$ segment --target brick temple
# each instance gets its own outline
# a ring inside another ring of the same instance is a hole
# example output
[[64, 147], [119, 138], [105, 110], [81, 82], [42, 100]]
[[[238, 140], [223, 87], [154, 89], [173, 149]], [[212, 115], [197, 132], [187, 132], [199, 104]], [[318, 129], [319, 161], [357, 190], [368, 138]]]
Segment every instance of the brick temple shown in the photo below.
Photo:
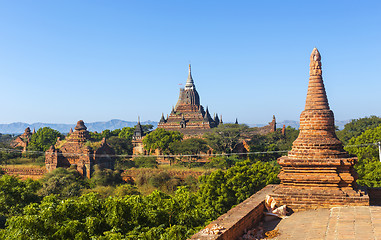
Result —
[[179, 99], [175, 107], [173, 107], [171, 113], [166, 119], [163, 114], [158, 124], [158, 128], [163, 128], [167, 130], [178, 131], [182, 132], [185, 136], [201, 135], [206, 132], [222, 123], [222, 116], [221, 120], [216, 113], [213, 118], [212, 118], [207, 107], [205, 111], [203, 107], [200, 103], [200, 98], [195, 86], [192, 76], [191, 71], [191, 65], [189, 65], [189, 74], [186, 83], [185, 87], [180, 89]]
[[140, 122], [140, 118], [138, 118], [138, 122], [135, 128], [132, 138], [133, 151], [133, 155], [146, 155], [147, 153], [148, 152], [144, 149], [142, 141], [145, 135], [145, 134], [142, 127]]
[[329, 106], [322, 77], [321, 58], [319, 51], [314, 47], [310, 59], [310, 74], [305, 109], [300, 116], [300, 132], [298, 137], [293, 143], [292, 150], [288, 152], [288, 156], [284, 156], [278, 159], [278, 162], [282, 168], [281, 172], [278, 176], [282, 182], [272, 195], [280, 204], [285, 204], [293, 209], [297, 209], [338, 206], [343, 205], [369, 205], [369, 200], [368, 196], [358, 189], [356, 182], [356, 173], [354, 169], [357, 158], [349, 155], [343, 148], [342, 142], [338, 139], [335, 132], [334, 115]]
[[101, 141], [95, 141], [91, 138], [86, 126], [82, 120], [79, 120], [75, 128], [75, 131], [68, 135], [66, 139], [62, 141], [58, 140], [55, 146], [51, 146], [50, 149], [45, 152], [45, 160], [46, 168], [48, 172], [60, 167], [67, 168], [71, 166], [74, 166], [80, 174], [88, 178], [90, 178], [92, 174], [94, 165], [98, 165], [102, 168], [114, 169], [115, 157], [115, 151], [107, 144], [105, 138]]
[[26, 148], [27, 148], [33, 134], [36, 134], [35, 130], [34, 128], [32, 133], [29, 127], [27, 127], [22, 135], [19, 136], [11, 142], [10, 146], [14, 148], [18, 147], [22, 147], [24, 152], [25, 150], [26, 152]]

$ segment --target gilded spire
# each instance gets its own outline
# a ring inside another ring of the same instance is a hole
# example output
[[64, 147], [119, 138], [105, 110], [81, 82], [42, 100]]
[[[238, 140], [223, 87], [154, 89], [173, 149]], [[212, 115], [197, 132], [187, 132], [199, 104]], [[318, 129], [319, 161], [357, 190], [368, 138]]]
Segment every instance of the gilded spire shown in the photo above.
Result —
[[191, 66], [189, 63], [189, 72], [187, 80], [185, 85], [185, 89], [195, 89], [195, 87], [193, 79], [191, 73]]
[[329, 111], [329, 106], [324, 85], [322, 77], [321, 61], [321, 57], [319, 52], [315, 47], [311, 53], [310, 60], [310, 75], [307, 96], [306, 101], [305, 110], [320, 109], [328, 109]]

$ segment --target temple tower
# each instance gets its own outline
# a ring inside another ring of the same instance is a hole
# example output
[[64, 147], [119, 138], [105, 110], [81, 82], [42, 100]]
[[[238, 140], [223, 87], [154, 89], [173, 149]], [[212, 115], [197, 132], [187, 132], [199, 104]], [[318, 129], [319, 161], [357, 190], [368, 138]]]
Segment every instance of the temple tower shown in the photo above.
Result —
[[169, 130], [179, 131], [188, 136], [202, 135], [206, 132], [215, 127], [221, 122], [218, 117], [213, 119], [210, 115], [208, 108], [205, 112], [203, 107], [200, 103], [200, 98], [195, 86], [191, 71], [191, 66], [189, 65], [188, 77], [186, 82], [185, 87], [180, 89], [179, 97], [176, 106], [172, 108], [170, 115], [165, 119], [163, 113], [158, 125], [158, 128], [163, 128]]
[[300, 209], [322, 207], [329, 207], [343, 205], [369, 205], [369, 197], [358, 190], [356, 182], [356, 173], [353, 167], [358, 158], [350, 156], [344, 149], [341, 142], [335, 134], [334, 115], [329, 106], [322, 77], [321, 58], [319, 51], [314, 47], [310, 59], [310, 75], [306, 101], [305, 109], [300, 116], [300, 132], [298, 137], [293, 143], [292, 150], [288, 152], [288, 156], [284, 156], [278, 159], [278, 162], [282, 168], [281, 172], [278, 176], [281, 181], [273, 196], [281, 204], [285, 204], [296, 210]]

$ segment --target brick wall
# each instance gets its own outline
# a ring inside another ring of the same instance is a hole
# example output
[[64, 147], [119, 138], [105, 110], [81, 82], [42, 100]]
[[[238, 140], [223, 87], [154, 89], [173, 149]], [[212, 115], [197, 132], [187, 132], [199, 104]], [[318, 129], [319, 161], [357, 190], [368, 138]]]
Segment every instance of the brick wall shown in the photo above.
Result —
[[42, 178], [43, 176], [46, 172], [46, 168], [32, 167], [12, 168], [14, 167], [1, 167], [0, 169], [6, 174], [11, 175], [18, 176], [22, 179], [28, 179], [26, 178], [37, 179]]
[[237, 239], [242, 236], [245, 232], [247, 230], [254, 228], [257, 223], [262, 219], [264, 210], [265, 209], [264, 202], [266, 195], [270, 195], [274, 189], [275, 185], [269, 185], [264, 188], [256, 193], [246, 200], [230, 210], [208, 225], [209, 228], [217, 224], [218, 225], [223, 227], [222, 233], [218, 234], [206, 234], [201, 231], [192, 236], [190, 239], [197, 240], [232, 240]]

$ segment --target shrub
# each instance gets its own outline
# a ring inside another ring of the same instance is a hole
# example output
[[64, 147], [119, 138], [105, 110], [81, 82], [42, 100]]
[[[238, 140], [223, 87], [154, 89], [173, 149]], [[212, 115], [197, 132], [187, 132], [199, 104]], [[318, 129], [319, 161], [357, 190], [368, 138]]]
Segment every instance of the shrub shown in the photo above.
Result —
[[135, 159], [134, 157], [135, 166], [139, 168], [157, 168], [158, 164], [157, 160], [156, 162], [156, 157], [136, 157]]

